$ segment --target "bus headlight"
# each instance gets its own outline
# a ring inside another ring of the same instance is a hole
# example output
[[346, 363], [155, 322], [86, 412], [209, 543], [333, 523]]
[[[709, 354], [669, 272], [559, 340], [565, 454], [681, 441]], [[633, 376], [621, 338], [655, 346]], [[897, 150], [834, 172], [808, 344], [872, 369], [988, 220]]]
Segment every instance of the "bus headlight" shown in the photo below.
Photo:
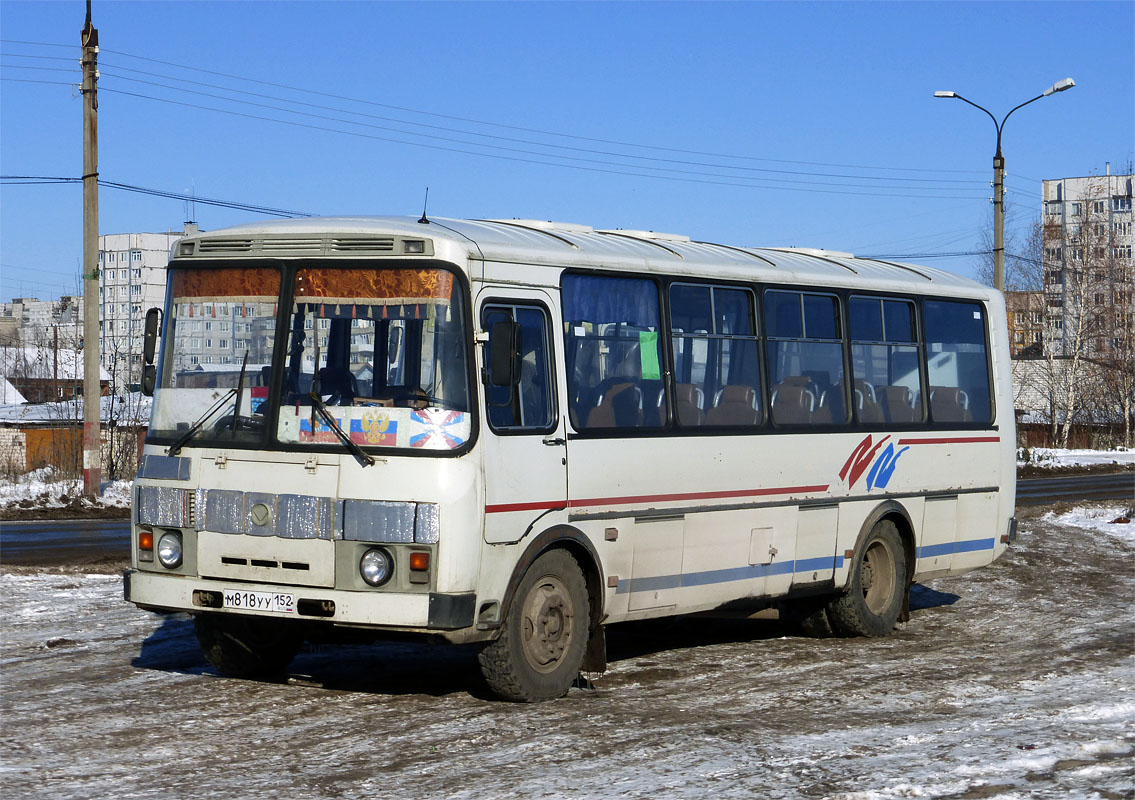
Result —
[[157, 550], [157, 557], [162, 566], [168, 569], [174, 569], [182, 564], [182, 539], [179, 532], [167, 531], [159, 538]]
[[377, 587], [387, 582], [393, 573], [393, 561], [391, 557], [385, 550], [374, 548], [366, 551], [360, 561], [360, 573], [363, 579], [367, 584]]

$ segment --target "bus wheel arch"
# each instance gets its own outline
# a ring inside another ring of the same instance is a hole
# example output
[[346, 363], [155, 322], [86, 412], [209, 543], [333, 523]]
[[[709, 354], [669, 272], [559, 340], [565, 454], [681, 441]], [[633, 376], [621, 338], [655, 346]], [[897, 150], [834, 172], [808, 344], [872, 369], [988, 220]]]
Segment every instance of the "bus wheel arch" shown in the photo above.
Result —
[[566, 693], [582, 670], [592, 671], [596, 653], [603, 655], [603, 636], [601, 624], [601, 596], [596, 599], [598, 561], [588, 551], [588, 545], [577, 532], [553, 529], [542, 534], [528, 547], [514, 569], [502, 606], [501, 621], [496, 638], [483, 646], [478, 657], [482, 672], [491, 689], [502, 698], [515, 701], [534, 702], [554, 699]]
[[909, 596], [913, 573], [915, 552], [912, 526], [905, 508], [895, 501], [888, 501], [881, 504], [865, 519], [850, 558], [851, 562], [845, 591], [827, 604], [826, 615], [834, 632], [846, 636], [882, 636], [888, 634], [895, 622], [909, 619]]

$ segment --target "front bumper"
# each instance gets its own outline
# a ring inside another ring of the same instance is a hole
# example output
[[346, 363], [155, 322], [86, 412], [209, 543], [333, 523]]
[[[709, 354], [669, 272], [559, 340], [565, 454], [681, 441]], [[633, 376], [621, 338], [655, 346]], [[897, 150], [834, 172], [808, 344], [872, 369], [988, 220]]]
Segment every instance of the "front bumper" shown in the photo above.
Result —
[[[315, 587], [256, 584], [129, 570], [124, 573], [124, 598], [146, 610], [161, 611], [232, 613], [243, 615], [321, 621], [333, 624], [405, 631], [434, 632], [457, 630], [474, 626], [475, 594], [409, 593], [352, 591]], [[208, 600], [226, 589], [237, 589], [253, 591], [287, 591], [297, 597], [297, 612], [290, 614], [244, 609], [219, 609]]]

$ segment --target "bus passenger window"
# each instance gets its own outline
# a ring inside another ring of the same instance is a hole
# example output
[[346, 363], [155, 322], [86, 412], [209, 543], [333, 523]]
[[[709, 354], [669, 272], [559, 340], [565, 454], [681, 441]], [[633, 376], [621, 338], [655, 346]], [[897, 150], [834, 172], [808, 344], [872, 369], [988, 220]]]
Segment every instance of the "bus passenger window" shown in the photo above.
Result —
[[487, 417], [493, 430], [512, 430], [532, 432], [546, 431], [554, 426], [554, 381], [549, 357], [550, 349], [547, 315], [541, 308], [526, 306], [486, 306], [483, 312], [482, 328], [490, 332], [490, 340], [485, 352], [491, 352], [493, 325], [498, 322], [516, 321], [521, 326], [519, 383], [514, 386], [499, 386], [489, 383], [486, 387]]
[[570, 421], [575, 430], [660, 428], [668, 416], [669, 400], [663, 379], [658, 292], [655, 282], [645, 279], [569, 274], [562, 279]]
[[918, 343], [914, 323], [914, 306], [911, 302], [887, 298], [852, 296], [849, 302], [849, 320], [853, 379], [851, 404], [858, 422], [866, 424], [923, 422], [924, 417]]
[[764, 301], [771, 394], [772, 421], [777, 424], [814, 425], [841, 424], [848, 421], [843, 361], [842, 329], [837, 298], [829, 295], [779, 291], [766, 291]]
[[929, 385], [929, 407], [932, 422], [991, 422], [989, 372], [986, 345], [984, 307], [976, 302], [928, 301], [923, 303]]
[[682, 427], [719, 426], [753, 426], [762, 423], [760, 372], [752, 293], [744, 289], [682, 284], [672, 284], [669, 292], [672, 344], [676, 385], [674, 408], [677, 424]]

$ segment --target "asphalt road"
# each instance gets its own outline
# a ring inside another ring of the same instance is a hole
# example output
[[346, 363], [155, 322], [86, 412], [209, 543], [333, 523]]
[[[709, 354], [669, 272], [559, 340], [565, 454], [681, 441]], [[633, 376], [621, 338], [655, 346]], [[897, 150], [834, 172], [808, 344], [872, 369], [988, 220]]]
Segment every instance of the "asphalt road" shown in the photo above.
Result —
[[[0, 563], [11, 565], [54, 565], [91, 563], [128, 558], [130, 537], [129, 520], [49, 520], [0, 523]], [[1115, 499], [1135, 502], [1135, 472], [1017, 480], [1017, 506], [1025, 506], [1067, 501]]]

